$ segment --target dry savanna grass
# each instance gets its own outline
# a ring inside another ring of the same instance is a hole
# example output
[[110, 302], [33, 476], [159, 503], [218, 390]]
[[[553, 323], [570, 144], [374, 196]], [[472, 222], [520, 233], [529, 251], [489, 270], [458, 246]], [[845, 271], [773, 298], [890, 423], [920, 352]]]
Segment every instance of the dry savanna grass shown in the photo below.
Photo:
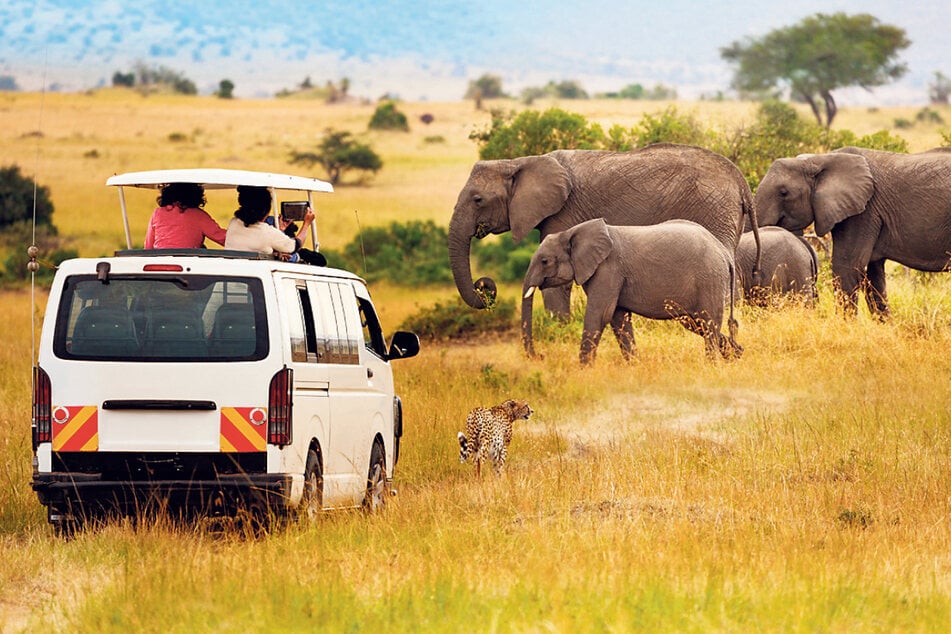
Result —
[[[537, 344], [544, 358], [525, 359], [515, 333], [456, 345], [426, 342], [419, 357], [394, 364], [398, 389], [404, 400], [406, 427], [395, 483], [400, 492], [382, 514], [331, 513], [311, 521], [294, 519], [255, 533], [243, 525], [115, 521], [66, 541], [55, 537], [30, 487], [29, 401], [32, 317], [43, 318], [43, 290], [2, 293], [0, 345], [0, 631], [358, 631], [382, 628], [399, 631], [941, 631], [951, 620], [951, 278], [888, 267], [893, 318], [882, 324], [863, 311], [849, 320], [836, 312], [825, 263], [817, 309], [790, 303], [770, 309], [737, 308], [744, 356], [733, 362], [704, 360], [702, 340], [674, 323], [637, 320], [638, 359], [624, 364], [611, 334], [606, 332], [594, 367], [578, 367], [578, 339], [570, 328]], [[46, 95], [41, 139], [27, 134], [37, 128], [39, 96], [2, 94], [8, 159], [30, 167], [39, 141], [39, 180], [53, 189], [57, 226], [89, 255], [109, 252], [122, 242], [114, 194], [102, 185], [112, 172], [192, 164], [294, 172], [284, 161], [289, 149], [305, 149], [326, 126], [362, 131], [373, 107], [332, 107], [306, 102], [175, 99], [108, 91], [91, 95]], [[344, 187], [321, 203], [321, 240], [336, 247], [350, 240], [356, 230], [355, 209], [363, 225], [416, 218], [445, 222], [477, 152], [466, 135], [487, 117], [461, 104], [402, 104], [414, 130], [407, 135], [370, 135], [387, 165], [368, 187]], [[537, 413], [518, 423], [502, 478], [459, 464], [456, 437], [470, 408], [510, 397], [526, 398]], [[388, 331], [421, 306], [454, 298], [454, 288], [372, 287]], [[634, 123], [640, 111], [613, 112], [619, 103], [566, 104], [604, 122]], [[749, 116], [752, 107], [740, 104], [681, 104], [712, 118]], [[141, 236], [152, 201], [144, 194], [134, 224]], [[228, 200], [209, 204], [221, 220], [231, 214]], [[416, 117], [425, 111], [437, 117], [425, 130]], [[192, 137], [172, 144], [166, 137], [177, 130]], [[939, 144], [936, 134], [914, 149]]]

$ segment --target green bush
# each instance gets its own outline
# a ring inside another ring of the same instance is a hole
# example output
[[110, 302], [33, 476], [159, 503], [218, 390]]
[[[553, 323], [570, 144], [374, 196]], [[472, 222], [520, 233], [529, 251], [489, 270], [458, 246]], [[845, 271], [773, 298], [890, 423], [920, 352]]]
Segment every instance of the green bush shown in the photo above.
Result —
[[390, 101], [379, 104], [372, 116], [369, 125], [369, 129], [380, 130], [390, 130], [409, 131], [408, 121], [405, 115], [397, 110], [395, 102]]
[[637, 125], [627, 130], [615, 124], [608, 132], [608, 141], [604, 147], [617, 151], [625, 151], [660, 142], [678, 143], [706, 147], [710, 145], [714, 135], [713, 131], [704, 129], [698, 120], [693, 115], [681, 115], [675, 107], [669, 107], [658, 114], [645, 113]]
[[394, 222], [385, 227], [368, 227], [345, 246], [342, 252], [330, 251], [323, 252], [328, 259], [329, 265], [357, 272], [369, 281], [387, 280], [398, 284], [411, 285], [431, 283], [447, 283], [453, 281], [448, 261], [448, 234], [446, 228], [437, 225], [431, 221]]
[[479, 264], [480, 268], [487, 270], [493, 278], [508, 282], [520, 282], [524, 277], [531, 259], [540, 242], [538, 230], [532, 230], [520, 243], [516, 243], [507, 235], [498, 236], [494, 239], [489, 238], [472, 242], [472, 255]]
[[54, 211], [48, 188], [44, 186], [36, 186], [33, 179], [22, 175], [19, 166], [15, 165], [0, 167], [0, 230], [23, 221], [32, 222], [34, 218], [34, 191], [35, 193], [35, 224], [48, 226], [55, 235], [55, 229], [52, 222], [52, 215]]
[[500, 159], [543, 154], [559, 149], [601, 149], [606, 138], [600, 124], [588, 123], [583, 115], [572, 113], [556, 108], [552, 108], [543, 112], [526, 110], [513, 117], [493, 110], [491, 126], [488, 130], [470, 133], [470, 138], [480, 146], [479, 155], [482, 160]]
[[397, 329], [413, 331], [422, 338], [437, 340], [462, 339], [488, 333], [499, 333], [512, 331], [517, 327], [515, 299], [499, 299], [492, 308], [485, 310], [474, 309], [466, 305], [459, 297], [446, 304], [438, 302], [431, 306], [422, 308], [405, 319]]

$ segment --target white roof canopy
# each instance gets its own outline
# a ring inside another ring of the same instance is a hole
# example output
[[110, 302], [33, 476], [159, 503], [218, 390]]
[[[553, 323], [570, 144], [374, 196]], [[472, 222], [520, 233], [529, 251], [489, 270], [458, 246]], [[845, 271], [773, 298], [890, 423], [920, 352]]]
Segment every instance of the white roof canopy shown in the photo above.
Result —
[[[106, 185], [118, 187], [127, 247], [131, 249], [132, 241], [123, 187], [131, 187], [157, 189], [172, 183], [192, 183], [201, 185], [206, 189], [235, 189], [239, 186], [254, 186], [265, 187], [271, 190], [272, 197], [276, 196], [275, 190], [307, 192], [307, 199], [310, 204], [313, 192], [334, 192], [332, 184], [318, 179], [290, 175], [242, 170], [206, 168], [141, 171], [115, 175], [107, 179]], [[317, 242], [315, 226], [311, 224], [311, 236], [316, 249]]]
[[333, 193], [333, 186], [328, 182], [312, 178], [254, 171], [210, 168], [178, 169], [135, 172], [115, 175], [107, 179], [106, 186], [128, 186], [144, 188], [158, 188], [171, 183], [194, 183], [203, 185], [207, 189], [233, 189], [240, 185], [265, 187], [274, 189]]

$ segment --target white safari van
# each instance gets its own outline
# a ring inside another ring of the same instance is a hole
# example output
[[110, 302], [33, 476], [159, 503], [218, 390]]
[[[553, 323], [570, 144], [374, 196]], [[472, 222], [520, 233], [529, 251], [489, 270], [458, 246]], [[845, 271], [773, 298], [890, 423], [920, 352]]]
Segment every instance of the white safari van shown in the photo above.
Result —
[[[74, 259], [61, 264], [51, 287], [33, 379], [33, 486], [52, 523], [63, 526], [105, 509], [131, 512], [159, 505], [217, 508], [241, 502], [280, 510], [302, 506], [309, 511], [363, 505], [375, 509], [389, 495], [402, 431], [402, 404], [395, 392], [390, 361], [418, 354], [419, 340], [413, 333], [396, 332], [388, 346], [365, 283], [354, 274], [331, 268], [283, 262], [253, 253], [211, 249], [145, 251], [128, 249], [111, 257]], [[108, 184], [156, 187], [167, 182], [199, 182], [208, 188], [251, 184], [309, 193], [322, 181], [231, 170], [179, 170], [122, 175]]]

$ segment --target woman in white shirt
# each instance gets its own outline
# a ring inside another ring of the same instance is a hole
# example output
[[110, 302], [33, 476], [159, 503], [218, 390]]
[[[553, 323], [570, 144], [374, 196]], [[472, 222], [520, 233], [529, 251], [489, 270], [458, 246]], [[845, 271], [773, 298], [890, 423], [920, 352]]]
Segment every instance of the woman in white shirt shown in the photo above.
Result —
[[280, 253], [290, 255], [298, 251], [308, 228], [315, 218], [313, 210], [308, 208], [296, 237], [286, 235], [282, 230], [287, 228], [291, 223], [281, 218], [281, 229], [267, 223], [266, 219], [270, 213], [272, 201], [270, 191], [266, 187], [238, 186], [238, 208], [228, 226], [224, 247], [229, 250], [252, 251], [267, 254]]

